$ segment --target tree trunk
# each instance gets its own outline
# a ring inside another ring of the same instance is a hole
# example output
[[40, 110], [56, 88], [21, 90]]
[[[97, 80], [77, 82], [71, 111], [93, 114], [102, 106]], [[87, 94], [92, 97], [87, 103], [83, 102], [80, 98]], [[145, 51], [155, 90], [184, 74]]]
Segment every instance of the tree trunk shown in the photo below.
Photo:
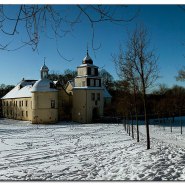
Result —
[[145, 121], [146, 130], [147, 142], [147, 149], [150, 149], [150, 141], [149, 126], [149, 122], [147, 114], [146, 100], [146, 96], [145, 89], [143, 89], [143, 97], [144, 111], [144, 115], [145, 119], [144, 117]]
[[136, 112], [136, 123], [137, 135], [137, 142], [139, 142], [139, 129], [138, 120], [138, 116]]
[[126, 118], [127, 131], [127, 135], [128, 133], [128, 118]]
[[133, 116], [131, 115], [132, 128], [132, 137], [134, 140], [134, 135], [133, 122]]
[[181, 136], [182, 134], [182, 114], [180, 110], [180, 119], [181, 131]]
[[129, 137], [130, 135], [130, 121], [128, 116], [128, 127]]
[[124, 120], [124, 126], [126, 132], [126, 116]]
[[134, 88], [134, 98], [135, 108], [135, 112], [136, 126], [137, 138], [137, 142], [139, 142], [139, 131], [138, 118], [137, 106], [136, 97], [136, 91]]

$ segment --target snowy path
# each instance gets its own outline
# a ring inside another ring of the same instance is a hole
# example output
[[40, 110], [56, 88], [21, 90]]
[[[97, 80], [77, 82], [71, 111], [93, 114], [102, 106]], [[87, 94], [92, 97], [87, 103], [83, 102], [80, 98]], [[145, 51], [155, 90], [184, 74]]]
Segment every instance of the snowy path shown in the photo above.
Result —
[[[0, 180], [185, 180], [185, 145], [183, 144], [183, 137], [174, 132], [173, 134], [161, 128], [151, 126], [152, 150], [146, 150], [145, 131], [143, 126], [139, 127], [142, 134], [141, 143], [138, 143], [129, 136], [124, 130], [123, 124], [91, 124], [87, 125], [77, 124], [73, 124], [39, 125], [33, 125], [28, 122], [19, 121], [4, 119], [0, 120]], [[174, 143], [170, 144], [171, 139]], [[178, 146], [179, 140], [181, 144]]]

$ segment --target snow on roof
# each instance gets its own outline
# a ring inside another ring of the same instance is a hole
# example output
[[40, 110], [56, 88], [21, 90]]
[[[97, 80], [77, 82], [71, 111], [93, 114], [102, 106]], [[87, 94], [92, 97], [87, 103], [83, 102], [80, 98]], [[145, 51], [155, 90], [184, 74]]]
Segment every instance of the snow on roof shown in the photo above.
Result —
[[17, 98], [27, 97], [31, 97], [31, 90], [33, 86], [33, 84], [37, 81], [35, 80], [24, 80], [24, 79], [19, 83], [9, 92], [3, 97], [2, 98], [2, 99]]
[[88, 53], [87, 54], [84, 58], [83, 61], [85, 61], [92, 60]]
[[58, 81], [57, 79], [57, 81], [54, 81], [52, 82], [56, 85]]
[[41, 68], [40, 70], [49, 71], [48, 67], [45, 65], [45, 62], [44, 64]]
[[103, 90], [105, 88], [101, 87], [92, 87], [88, 86], [84, 86], [82, 87], [73, 87], [74, 91], [76, 89], [86, 89], [99, 90]]
[[84, 63], [82, 64], [93, 64], [93, 61], [89, 55], [88, 51], [87, 49], [87, 54], [84, 58], [82, 62]]
[[59, 80], [57, 80], [52, 82], [56, 85], [63, 85], [63, 83]]
[[103, 94], [105, 98], [112, 98], [112, 97], [109, 92], [108, 92], [106, 88], [104, 88], [104, 90]]
[[4, 99], [17, 98], [30, 97], [32, 96], [32, 92], [38, 91], [43, 92], [58, 91], [52, 87], [54, 87], [54, 86], [53, 82], [47, 79], [43, 79], [38, 81], [34, 80], [24, 80], [22, 81], [15, 87], [3, 97], [1, 98]]
[[48, 79], [44, 79], [46, 78], [39, 80], [34, 84], [34, 85], [31, 92], [39, 92], [37, 91], [42, 92], [46, 92], [57, 91], [54, 87], [54, 85], [52, 81]]
[[4, 99], [16, 98], [31, 97], [32, 95], [31, 93], [32, 85], [27, 85], [21, 88], [20, 89], [20, 84], [19, 84], [15, 87], [3, 97], [1, 98]]
[[74, 78], [76, 78], [89, 77], [90, 78], [101, 79], [101, 77], [99, 76], [84, 75], [82, 76], [83, 75], [79, 75]]
[[96, 65], [87, 63], [86, 64], [82, 64], [76, 68], [84, 67], [87, 66], [87, 67], [91, 67], [98, 68]]

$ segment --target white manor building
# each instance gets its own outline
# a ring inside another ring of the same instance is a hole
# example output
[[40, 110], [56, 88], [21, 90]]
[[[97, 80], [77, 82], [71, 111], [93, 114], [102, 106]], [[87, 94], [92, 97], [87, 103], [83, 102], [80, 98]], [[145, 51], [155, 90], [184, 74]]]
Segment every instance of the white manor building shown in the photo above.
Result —
[[104, 108], [104, 103], [105, 99], [110, 101], [111, 97], [107, 91], [102, 85], [97, 66], [93, 64], [93, 60], [92, 60], [87, 51], [87, 55], [83, 60], [81, 65], [77, 67], [77, 76], [73, 80], [68, 82], [65, 87], [57, 81], [52, 81], [48, 79], [48, 75], [49, 69], [45, 64], [41, 67], [40, 72], [41, 79], [37, 81], [35, 80], [26, 80], [24, 79], [19, 83], [9, 92], [5, 96], [1, 98], [2, 102], [2, 106], [3, 116], [8, 118], [22, 120], [28, 120], [34, 123], [54, 123], [60, 120], [67, 119], [78, 122], [85, 123], [91, 123], [95, 119], [99, 117], [103, 116]]

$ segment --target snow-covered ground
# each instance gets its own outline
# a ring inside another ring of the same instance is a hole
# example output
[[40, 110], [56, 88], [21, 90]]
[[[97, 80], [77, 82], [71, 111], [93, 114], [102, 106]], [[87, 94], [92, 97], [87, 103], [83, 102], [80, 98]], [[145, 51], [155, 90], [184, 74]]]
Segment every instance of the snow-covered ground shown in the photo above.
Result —
[[172, 134], [169, 127], [164, 128], [157, 126], [150, 126], [151, 138], [151, 149], [146, 151], [145, 126], [140, 126], [140, 134], [141, 140], [138, 144], [134, 138], [134, 140], [125, 132], [122, 124], [71, 124], [63, 122], [53, 125], [34, 125], [29, 122], [4, 119], [0, 119], [0, 180], [61, 180], [65, 181], [74, 180], [185, 180], [185, 130], [181, 136], [179, 127], [174, 128]]

